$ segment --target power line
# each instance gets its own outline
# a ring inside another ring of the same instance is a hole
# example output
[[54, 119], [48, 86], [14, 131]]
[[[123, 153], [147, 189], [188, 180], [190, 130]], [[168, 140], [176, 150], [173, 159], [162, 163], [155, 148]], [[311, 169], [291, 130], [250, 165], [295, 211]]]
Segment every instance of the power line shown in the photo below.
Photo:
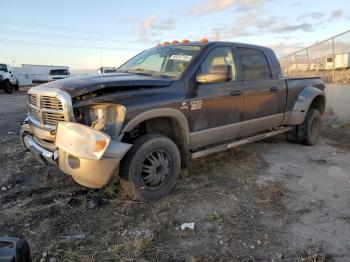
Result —
[[116, 39], [110, 38], [100, 38], [84, 37], [80, 37], [68, 35], [61, 35], [45, 34], [32, 32], [15, 30], [4, 30], [0, 29], [0, 33], [11, 34], [17, 34], [26, 35], [34, 37], [42, 37], [44, 36], [54, 38], [58, 38], [62, 39], [65, 38], [70, 40], [73, 39], [83, 41], [84, 41], [107, 42], [105, 41], [111, 42], [115, 41], [129, 43], [134, 43], [141, 44], [140, 41], [132, 40], [125, 40], [114, 38]]
[[[123, 34], [129, 36], [130, 36], [131, 32], [124, 32], [112, 31], [96, 29], [91, 29], [79, 27], [54, 25], [44, 24], [26, 21], [7, 19], [0, 18], [0, 24], [15, 25], [13, 26], [31, 27], [37, 29], [41, 29], [71, 31], [77, 31], [81, 33], [96, 34], [104, 35], [108, 34], [110, 35]], [[183, 36], [169, 35], [168, 38], [185, 38], [187, 37]], [[200, 39], [200, 37], [193, 37], [196, 38]]]
[[5, 24], [19, 26], [31, 27], [48, 29], [53, 30], [61, 30], [68, 31], [66, 30], [77, 31], [86, 33], [105, 34], [128, 34], [128, 32], [123, 32], [111, 31], [96, 29], [81, 28], [81, 27], [66, 26], [52, 25], [36, 23], [32, 22], [15, 20], [9, 19], [2, 19], [1, 17], [0, 22], [1, 24]]
[[56, 47], [68, 48], [77, 49], [82, 49], [101, 50], [99, 49], [108, 50], [114, 50], [116, 51], [121, 50], [136, 51], [140, 51], [143, 49], [129, 48], [124, 48], [96, 46], [85, 46], [71, 45], [61, 44], [51, 43], [35, 42], [21, 41], [19, 42], [14, 40], [4, 39], [0, 39], [0, 44], [3, 43], [9, 43], [19, 45], [33, 45], [37, 46]]

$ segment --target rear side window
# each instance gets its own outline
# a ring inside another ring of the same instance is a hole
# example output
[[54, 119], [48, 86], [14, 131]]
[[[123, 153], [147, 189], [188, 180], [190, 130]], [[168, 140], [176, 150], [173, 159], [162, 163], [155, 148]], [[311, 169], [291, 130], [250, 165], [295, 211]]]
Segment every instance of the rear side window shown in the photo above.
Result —
[[243, 67], [244, 75], [244, 80], [248, 81], [265, 80], [270, 80], [271, 78], [271, 73], [268, 62], [265, 56], [262, 51], [254, 49], [248, 48], [237, 48], [241, 61]]

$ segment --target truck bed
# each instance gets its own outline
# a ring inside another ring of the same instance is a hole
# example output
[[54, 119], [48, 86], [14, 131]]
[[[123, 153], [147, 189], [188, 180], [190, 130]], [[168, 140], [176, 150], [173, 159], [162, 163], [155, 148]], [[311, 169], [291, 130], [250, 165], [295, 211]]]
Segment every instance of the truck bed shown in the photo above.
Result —
[[289, 78], [285, 79], [286, 84], [287, 88], [287, 102], [286, 111], [291, 111], [301, 91], [306, 87], [311, 86], [324, 91], [325, 87], [323, 80], [319, 77], [312, 77], [304, 78], [306, 77], [302, 77], [298, 78]]

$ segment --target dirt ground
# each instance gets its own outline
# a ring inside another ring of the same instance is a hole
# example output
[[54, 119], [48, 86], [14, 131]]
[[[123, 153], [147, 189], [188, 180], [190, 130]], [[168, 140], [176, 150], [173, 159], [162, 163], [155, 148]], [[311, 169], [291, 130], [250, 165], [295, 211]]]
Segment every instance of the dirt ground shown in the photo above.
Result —
[[[13, 95], [0, 94], [0, 235], [24, 237], [30, 244], [34, 261], [77, 261], [350, 261], [350, 126], [339, 122], [333, 117], [326, 116], [323, 124], [321, 141], [312, 147], [286, 143], [282, 135], [277, 137], [191, 162], [188, 170], [183, 171], [177, 187], [171, 195], [155, 203], [142, 203], [130, 201], [119, 189], [116, 178], [103, 190], [90, 190], [78, 185], [55, 168], [48, 168], [40, 165], [28, 154], [23, 152], [19, 139], [19, 123], [26, 116], [25, 93], [21, 92]], [[194, 230], [181, 228], [182, 223], [195, 223]]]

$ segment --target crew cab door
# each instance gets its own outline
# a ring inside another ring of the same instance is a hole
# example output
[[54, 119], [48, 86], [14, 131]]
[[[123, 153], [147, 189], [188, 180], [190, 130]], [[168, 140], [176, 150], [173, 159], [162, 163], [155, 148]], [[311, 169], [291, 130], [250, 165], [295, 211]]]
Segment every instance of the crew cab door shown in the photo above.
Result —
[[258, 49], [239, 47], [237, 49], [243, 69], [243, 75], [244, 93], [243, 97], [244, 103], [241, 136], [246, 136], [261, 131], [276, 127], [282, 123], [284, 116], [286, 103], [287, 88], [284, 79], [273, 79], [268, 60], [263, 51]]
[[243, 87], [242, 82], [237, 72], [236, 58], [231, 47], [216, 47], [210, 50], [200, 67], [196, 75], [209, 73], [215, 67], [225, 65], [230, 67], [231, 73], [230, 79], [218, 82], [202, 83], [197, 83], [196, 96], [189, 101], [191, 140], [191, 147], [195, 148], [219, 142], [237, 137], [241, 128], [241, 121], [243, 106], [243, 95], [242, 97]]

